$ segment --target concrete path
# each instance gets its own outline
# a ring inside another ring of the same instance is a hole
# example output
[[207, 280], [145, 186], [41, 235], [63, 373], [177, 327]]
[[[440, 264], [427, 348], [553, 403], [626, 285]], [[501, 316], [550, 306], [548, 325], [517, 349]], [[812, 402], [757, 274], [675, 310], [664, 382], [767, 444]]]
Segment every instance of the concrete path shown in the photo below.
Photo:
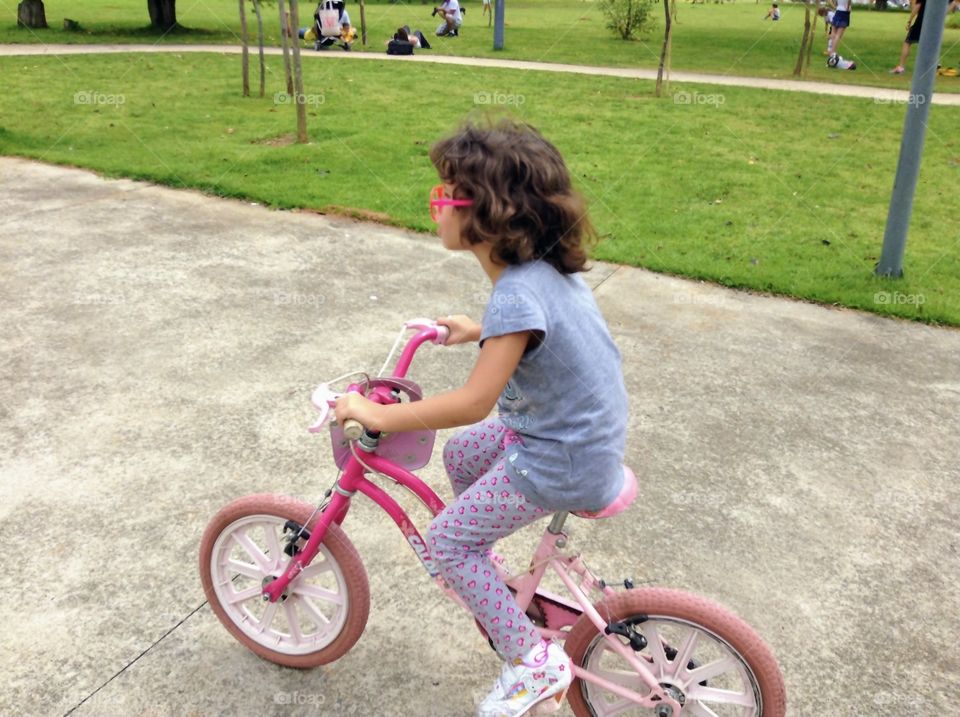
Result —
[[[491, 67], [655, 80], [658, 72], [654, 69], [606, 67], [441, 55], [389, 56], [384, 53], [305, 52], [301, 56], [308, 58], [323, 58], [333, 61], [367, 60], [438, 63], [480, 67]], [[906, 102], [911, 94], [907, 91], [855, 85], [672, 71], [671, 82], [681, 83], [747, 87], [796, 92], [866, 98], [884, 102]], [[0, 45], [0, 56], [96, 54], [141, 52], [146, 53], [165, 53], [207, 52], [227, 54], [237, 54], [241, 52], [240, 46], [213, 45], [131, 45]], [[934, 93], [931, 104], [960, 106], [960, 94]], [[265, 48], [265, 54], [280, 55], [280, 48]]]
[[[393, 525], [361, 500], [345, 524], [371, 575], [372, 609], [367, 631], [353, 650], [333, 665], [303, 673], [279, 668], [253, 656], [225, 633], [204, 601], [196, 565], [200, 536], [211, 515], [234, 497], [265, 491], [318, 499], [334, 477], [327, 440], [306, 433], [313, 385], [351, 368], [377, 369], [403, 318], [459, 312], [481, 315], [488, 286], [473, 258], [444, 251], [433, 237], [338, 218], [286, 212], [16, 159], [0, 159], [0, 529], [5, 587], [0, 593], [0, 715], [263, 717], [279, 716], [446, 717], [469, 715], [496, 673], [495, 659], [470, 622], [433, 587]], [[603, 576], [691, 589], [731, 606], [766, 637], [783, 664], [793, 716], [870, 717], [953, 714], [959, 702], [960, 556], [960, 332], [729, 290], [624, 267], [599, 265], [588, 276], [622, 353], [633, 413], [627, 459], [641, 478], [641, 497], [627, 513], [599, 524], [573, 520], [572, 543]], [[431, 393], [464, 381], [475, 353], [469, 347], [426, 347], [411, 373]], [[535, 529], [509, 540], [505, 552], [516, 565], [533, 545]], [[423, 474], [446, 495], [438, 465]]]

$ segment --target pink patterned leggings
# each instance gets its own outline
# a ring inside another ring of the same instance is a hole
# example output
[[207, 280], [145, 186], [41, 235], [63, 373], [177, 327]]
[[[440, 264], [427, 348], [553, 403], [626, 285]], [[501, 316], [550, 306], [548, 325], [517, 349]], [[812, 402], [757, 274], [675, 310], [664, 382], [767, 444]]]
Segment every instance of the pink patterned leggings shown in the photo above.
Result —
[[546, 510], [532, 503], [511, 484], [502, 456], [507, 446], [522, 441], [515, 433], [498, 420], [491, 419], [471, 426], [448, 441], [444, 449], [444, 463], [456, 497], [432, 523], [428, 533], [432, 555], [449, 586], [460, 596], [489, 635], [500, 654], [509, 659], [520, 657], [541, 640], [540, 632], [517, 606], [512, 594], [497, 574], [488, 553], [496, 541], [549, 514]]

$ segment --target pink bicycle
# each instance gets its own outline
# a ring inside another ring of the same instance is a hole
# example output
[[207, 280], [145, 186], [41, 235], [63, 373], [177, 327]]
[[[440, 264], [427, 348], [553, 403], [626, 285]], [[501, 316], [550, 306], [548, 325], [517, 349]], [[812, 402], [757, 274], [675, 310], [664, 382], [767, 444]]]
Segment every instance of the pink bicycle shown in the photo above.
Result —
[[[363, 632], [369, 613], [369, 585], [361, 558], [341, 527], [357, 492], [373, 500], [394, 520], [427, 572], [454, 601], [461, 602], [437, 574], [428, 545], [399, 504], [367, 476], [382, 475], [412, 492], [434, 516], [443, 511], [444, 502], [412, 472], [428, 463], [436, 434], [431, 430], [379, 435], [350, 420], [343, 426], [329, 422], [339, 475], [320, 506], [265, 493], [236, 499], [218, 512], [204, 532], [200, 552], [200, 570], [205, 594], [219, 620], [236, 639], [264, 659], [289, 667], [308, 668], [335, 661], [352, 647]], [[578, 717], [651, 714], [660, 717], [784, 717], [785, 689], [778, 663], [765, 642], [745, 622], [718, 604], [690, 593], [660, 588], [635, 588], [629, 580], [614, 588], [593, 574], [579, 554], [570, 553], [564, 527], [568, 512], [554, 514], [526, 571], [509, 576], [501, 559], [493, 560], [518, 602], [547, 639], [561, 640], [573, 664], [575, 679], [565, 697]], [[423, 396], [419, 387], [405, 377], [417, 349], [425, 342], [444, 343], [447, 328], [422, 319], [405, 324], [416, 332], [407, 342], [391, 375], [382, 376], [404, 334], [403, 330], [378, 377], [355, 380], [346, 387], [378, 402], [417, 401]], [[312, 399], [322, 414], [310, 430], [322, 431], [338, 393], [330, 385], [362, 374], [348, 374], [317, 388]], [[613, 515], [626, 508], [636, 493], [636, 478], [625, 467], [625, 487], [615, 504], [598, 513], [579, 517], [596, 519]], [[569, 593], [565, 597], [539, 588], [548, 568], [556, 574]], [[557, 709], [557, 702], [535, 706], [531, 714]]]

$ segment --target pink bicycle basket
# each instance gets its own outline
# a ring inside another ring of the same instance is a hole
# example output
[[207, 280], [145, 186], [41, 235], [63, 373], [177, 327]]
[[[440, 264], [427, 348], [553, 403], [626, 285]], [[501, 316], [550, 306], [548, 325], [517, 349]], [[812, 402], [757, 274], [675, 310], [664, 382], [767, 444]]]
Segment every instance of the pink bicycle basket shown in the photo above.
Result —
[[[414, 471], [427, 465], [431, 458], [435, 440], [435, 430], [420, 430], [383, 435], [374, 454], [391, 461], [409, 471]], [[376, 389], [396, 390], [405, 395], [409, 401], [419, 401], [422, 397], [422, 390], [415, 382], [406, 379], [386, 378], [375, 378], [370, 381], [367, 394]], [[332, 446], [335, 462], [338, 468], [343, 469], [351, 455], [350, 442], [344, 435], [340, 424], [330, 424]]]

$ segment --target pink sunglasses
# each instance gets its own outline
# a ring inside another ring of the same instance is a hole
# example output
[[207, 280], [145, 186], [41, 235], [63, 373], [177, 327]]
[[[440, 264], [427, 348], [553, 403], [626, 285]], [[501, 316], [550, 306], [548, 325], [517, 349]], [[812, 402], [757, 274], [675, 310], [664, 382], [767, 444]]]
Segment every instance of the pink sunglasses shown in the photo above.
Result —
[[474, 201], [467, 199], [454, 199], [445, 197], [443, 184], [431, 188], [429, 205], [430, 209], [430, 215], [433, 221], [438, 222], [441, 208], [445, 206], [450, 206], [459, 207], [472, 205]]

